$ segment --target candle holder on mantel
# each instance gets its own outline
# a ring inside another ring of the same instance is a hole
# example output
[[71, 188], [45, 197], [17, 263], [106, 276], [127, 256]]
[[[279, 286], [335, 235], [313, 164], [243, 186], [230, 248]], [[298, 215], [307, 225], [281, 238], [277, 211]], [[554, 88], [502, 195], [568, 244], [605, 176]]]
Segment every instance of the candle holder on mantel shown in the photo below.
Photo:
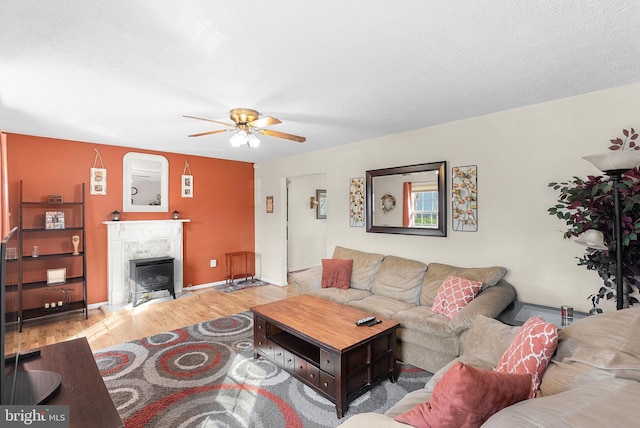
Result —
[[111, 217], [112, 221], [120, 221], [121, 217], [121, 213], [118, 211], [116, 210], [111, 213]]
[[172, 214], [172, 218], [175, 220], [178, 220], [180, 215], [180, 212], [176, 210], [174, 210]]

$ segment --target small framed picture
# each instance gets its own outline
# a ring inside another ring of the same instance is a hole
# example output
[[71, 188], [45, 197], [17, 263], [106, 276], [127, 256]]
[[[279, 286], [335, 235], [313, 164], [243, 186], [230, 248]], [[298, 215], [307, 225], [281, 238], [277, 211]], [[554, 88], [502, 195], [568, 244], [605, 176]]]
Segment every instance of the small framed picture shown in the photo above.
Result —
[[273, 213], [274, 211], [274, 197], [272, 196], [267, 196], [266, 199], [266, 213]]
[[66, 281], [66, 268], [59, 268], [55, 269], [47, 269], [47, 286], [64, 284]]
[[90, 168], [90, 195], [106, 195], [106, 188], [107, 170], [104, 168]]
[[316, 199], [318, 203], [316, 207], [316, 219], [327, 219], [327, 195], [326, 190], [322, 189], [316, 189]]
[[192, 175], [183, 175], [181, 176], [182, 182], [181, 180], [182, 196], [184, 198], [193, 198], [193, 179], [194, 179]]
[[45, 214], [45, 229], [65, 229], [65, 211], [47, 211]]

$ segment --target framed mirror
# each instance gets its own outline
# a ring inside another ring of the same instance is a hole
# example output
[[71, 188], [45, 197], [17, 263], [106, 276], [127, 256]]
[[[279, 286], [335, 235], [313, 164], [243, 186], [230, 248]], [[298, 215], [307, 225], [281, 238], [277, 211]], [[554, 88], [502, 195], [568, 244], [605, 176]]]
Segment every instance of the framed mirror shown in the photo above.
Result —
[[128, 152], [123, 159], [123, 212], [168, 212], [168, 161], [164, 156], [139, 153], [133, 152]]
[[433, 236], [446, 237], [447, 233], [446, 175], [447, 171], [446, 161], [373, 170], [366, 171], [366, 232]]

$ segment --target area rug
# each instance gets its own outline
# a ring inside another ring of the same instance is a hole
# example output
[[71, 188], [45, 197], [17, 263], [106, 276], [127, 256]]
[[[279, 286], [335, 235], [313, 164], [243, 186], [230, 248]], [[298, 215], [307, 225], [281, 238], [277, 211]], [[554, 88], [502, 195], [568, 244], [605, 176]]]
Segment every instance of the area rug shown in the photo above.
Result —
[[253, 318], [251, 312], [244, 312], [107, 348], [94, 353], [95, 358], [109, 392], [127, 428], [148, 427], [262, 427], [266, 428], [335, 427], [352, 415], [363, 412], [384, 412], [408, 392], [422, 388], [432, 373], [401, 363], [399, 377], [395, 383], [384, 381], [350, 403], [345, 418], [339, 420], [333, 404], [264, 358], [253, 359]]
[[266, 285], [267, 283], [263, 281], [253, 279], [255, 280], [246, 280], [233, 283], [229, 284], [222, 284], [213, 286], [212, 288], [219, 290], [223, 292], [231, 292], [247, 288], [253, 287], [257, 287]]

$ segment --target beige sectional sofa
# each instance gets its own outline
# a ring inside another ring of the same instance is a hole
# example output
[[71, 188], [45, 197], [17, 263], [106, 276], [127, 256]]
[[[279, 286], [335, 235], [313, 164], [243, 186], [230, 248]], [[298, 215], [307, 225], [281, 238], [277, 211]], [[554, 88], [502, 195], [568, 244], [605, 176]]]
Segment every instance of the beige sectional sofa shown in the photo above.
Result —
[[[522, 427], [550, 428], [565, 427], [588, 428], [638, 426], [637, 399], [640, 395], [640, 308], [633, 308], [588, 317], [579, 320], [559, 332], [557, 349], [551, 362], [542, 376], [538, 398], [525, 400], [500, 410], [482, 424], [482, 428]], [[496, 320], [480, 316], [476, 318], [472, 327], [464, 338], [462, 355], [434, 374], [424, 388], [410, 393], [384, 414], [362, 413], [347, 419], [339, 428], [367, 427], [372, 428], [402, 428], [408, 426], [393, 420], [396, 416], [409, 411], [416, 405], [431, 400], [435, 386], [449, 368], [458, 361], [466, 365], [487, 370], [493, 370], [519, 328], [505, 325]]]
[[[507, 269], [501, 267], [465, 268], [436, 263], [425, 264], [419, 261], [388, 255], [372, 253], [341, 247], [336, 247], [332, 258], [353, 260], [351, 283], [349, 289], [321, 288], [322, 266], [290, 275], [290, 281], [298, 286], [300, 291], [361, 309], [373, 315], [392, 319], [401, 323], [398, 332], [398, 359], [434, 373], [460, 355], [461, 349], [460, 341], [471, 326], [475, 318], [480, 315], [495, 319], [515, 298], [515, 289], [503, 279]], [[484, 283], [481, 292], [465, 307], [451, 319], [430, 311], [441, 284], [451, 274]]]

